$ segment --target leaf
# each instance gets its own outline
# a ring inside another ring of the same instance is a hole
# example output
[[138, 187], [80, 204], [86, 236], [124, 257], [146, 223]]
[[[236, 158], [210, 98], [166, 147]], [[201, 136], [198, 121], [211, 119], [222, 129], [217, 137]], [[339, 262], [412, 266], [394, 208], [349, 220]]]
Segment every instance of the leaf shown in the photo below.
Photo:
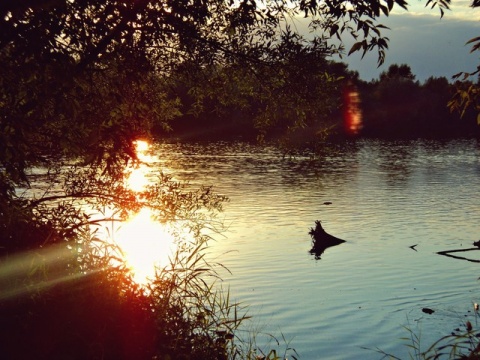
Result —
[[392, 10], [395, 3], [394, 0], [387, 0], [387, 2], [388, 10], [390, 11]]
[[466, 42], [466, 45], [474, 43], [478, 43], [474, 45], [470, 51], [471, 53], [479, 49], [480, 47], [480, 37], [475, 37]]
[[455, 74], [451, 77], [454, 79], [458, 78], [459, 77], [464, 73], [462, 72], [460, 72]]
[[380, 7], [385, 16], [388, 16], [389, 15], [389, 11], [388, 7], [384, 6], [385, 5], [380, 5]]
[[380, 36], [381, 35], [380, 31], [375, 27], [370, 28], [373, 30], [371, 31], [374, 31], [377, 36]]
[[348, 54], [349, 55], [350, 55], [355, 52], [360, 50], [363, 46], [363, 42], [358, 42], [354, 44], [353, 44]]
[[338, 24], [334, 24], [330, 29], [330, 36], [332, 36], [337, 33], [339, 29], [339, 25]]
[[472, 44], [470, 43], [480, 41], [480, 36], [478, 36], [474, 38], [469, 40], [465, 43], [465, 45]]
[[[404, 0], [396, 0], [395, 2], [401, 7], [406, 10], [408, 10], [407, 5], [408, 7], [408, 3]], [[393, 8], [393, 5], [392, 6]]]

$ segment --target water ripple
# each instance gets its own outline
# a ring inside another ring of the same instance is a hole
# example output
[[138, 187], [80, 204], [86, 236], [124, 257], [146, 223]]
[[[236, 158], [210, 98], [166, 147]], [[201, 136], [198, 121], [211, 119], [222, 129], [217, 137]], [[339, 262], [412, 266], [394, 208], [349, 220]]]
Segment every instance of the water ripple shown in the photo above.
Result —
[[[477, 288], [478, 264], [437, 255], [437, 251], [467, 248], [479, 238], [480, 208], [480, 148], [475, 140], [391, 142], [361, 140], [354, 143], [330, 147], [319, 159], [301, 158], [283, 159], [278, 149], [240, 143], [160, 145], [158, 149], [162, 165], [179, 179], [190, 181], [194, 184], [211, 184], [232, 200], [225, 207], [225, 221], [230, 225], [225, 238], [212, 245], [212, 253], [233, 272], [224, 279], [230, 285], [232, 295], [242, 303], [249, 304], [256, 321], [263, 322], [265, 331], [282, 332], [304, 359], [344, 359], [375, 358], [375, 347], [407, 358], [407, 349], [401, 338], [409, 335], [402, 325], [422, 332], [422, 341], [427, 345], [472, 318], [471, 307], [480, 297], [473, 290]], [[345, 244], [327, 249], [318, 262], [308, 253], [311, 243], [308, 232], [318, 218], [327, 231], [346, 240]], [[436, 311], [430, 315], [421, 312], [425, 306]], [[462, 255], [479, 259], [479, 255], [468, 252]]]

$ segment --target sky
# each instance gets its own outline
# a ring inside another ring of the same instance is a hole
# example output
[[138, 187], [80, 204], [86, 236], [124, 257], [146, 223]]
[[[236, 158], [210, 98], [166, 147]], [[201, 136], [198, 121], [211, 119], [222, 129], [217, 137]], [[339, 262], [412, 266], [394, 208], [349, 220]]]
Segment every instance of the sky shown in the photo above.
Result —
[[423, 82], [430, 77], [439, 77], [443, 76], [450, 80], [453, 75], [462, 71], [474, 71], [480, 62], [480, 50], [470, 54], [471, 45], [466, 45], [467, 40], [480, 36], [480, 8], [474, 9], [468, 6], [472, 1], [458, 1], [452, 0], [451, 10], [445, 12], [444, 17], [440, 18], [439, 8], [430, 9], [425, 7], [426, 0], [411, 0], [408, 13], [399, 7], [395, 7], [389, 17], [382, 17], [379, 22], [391, 28], [381, 32], [390, 39], [385, 62], [379, 69], [377, 65], [377, 52], [367, 54], [362, 60], [360, 52], [344, 57], [340, 60], [348, 64], [350, 69], [358, 71], [362, 79], [368, 81], [378, 78], [380, 73], [387, 70], [390, 64], [406, 64], [410, 66], [417, 80]]

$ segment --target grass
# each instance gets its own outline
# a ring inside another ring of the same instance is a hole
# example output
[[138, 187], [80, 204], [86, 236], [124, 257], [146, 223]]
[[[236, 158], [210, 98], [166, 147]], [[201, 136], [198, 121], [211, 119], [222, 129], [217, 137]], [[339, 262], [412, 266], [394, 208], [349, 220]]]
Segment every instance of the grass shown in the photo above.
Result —
[[[205, 255], [208, 250], [208, 243], [218, 224], [214, 218], [227, 198], [216, 194], [208, 187], [193, 190], [185, 184], [173, 181], [171, 177], [160, 174], [157, 182], [139, 193], [125, 188], [124, 181], [101, 175], [97, 169], [73, 168], [65, 173], [65, 184], [47, 191], [39, 197], [10, 199], [0, 197], [0, 346], [2, 358], [13, 359], [86, 360], [90, 359], [223, 360], [281, 360], [295, 351], [271, 335], [274, 343], [259, 347], [256, 342], [256, 334], [244, 330], [250, 319], [244, 306], [232, 300], [230, 289], [224, 289], [216, 269], [223, 268], [222, 264], [209, 262]], [[113, 226], [145, 206], [154, 211], [158, 222], [174, 224], [177, 248], [168, 265], [158, 269], [153, 280], [145, 286], [136, 283], [121, 254], [121, 250], [98, 229], [102, 222]], [[92, 211], [99, 216], [91, 217]]]
[[75, 240], [39, 248], [0, 259], [0, 284], [2, 288], [0, 299], [0, 347], [5, 358], [12, 359], [145, 359], [169, 360], [176, 359], [220, 360], [235, 359], [258, 360], [277, 360], [286, 358], [286, 351], [280, 351], [281, 342], [275, 339], [278, 348], [261, 349], [255, 342], [255, 334], [246, 334], [243, 330], [250, 318], [247, 314], [247, 309], [232, 300], [230, 290], [222, 288], [222, 283], [215, 269], [223, 265], [209, 263], [205, 256], [208, 246], [208, 238], [198, 232], [196, 237], [183, 243], [171, 258], [168, 266], [158, 269], [154, 280], [146, 286], [141, 286], [134, 281], [129, 271], [116, 254], [115, 247], [109, 242], [100, 240], [95, 232], [89, 232], [84, 228]]
[[[408, 326], [403, 326], [407, 333], [401, 340], [405, 342], [405, 346], [409, 349], [409, 359], [414, 360], [433, 360], [446, 359], [450, 360], [459, 359], [480, 360], [480, 332], [474, 328], [471, 322], [467, 320], [464, 324], [463, 329], [458, 328], [450, 334], [441, 337], [428, 346], [425, 350], [422, 350], [421, 335], [413, 330]], [[401, 358], [377, 348], [373, 350], [382, 355], [381, 359], [403, 360]], [[475, 325], [477, 324], [478, 310], [478, 305], [474, 303], [475, 317]]]

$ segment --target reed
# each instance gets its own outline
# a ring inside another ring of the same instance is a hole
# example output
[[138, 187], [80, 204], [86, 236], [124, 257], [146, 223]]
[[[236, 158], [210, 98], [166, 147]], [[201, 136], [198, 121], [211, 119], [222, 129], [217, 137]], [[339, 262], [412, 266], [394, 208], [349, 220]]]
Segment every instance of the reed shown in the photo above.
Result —
[[[480, 360], [480, 333], [473, 326], [469, 320], [465, 321], [463, 330], [458, 329], [450, 334], [443, 336], [434, 342], [424, 350], [422, 350], [421, 338], [420, 334], [415, 332], [408, 326], [403, 327], [409, 334], [401, 339], [409, 349], [409, 359], [416, 360], [437, 360], [442, 359], [455, 360], [459, 359]], [[403, 360], [401, 358], [377, 348], [373, 350], [382, 355], [381, 359]], [[475, 324], [478, 316], [478, 305], [474, 303], [475, 315]]]

